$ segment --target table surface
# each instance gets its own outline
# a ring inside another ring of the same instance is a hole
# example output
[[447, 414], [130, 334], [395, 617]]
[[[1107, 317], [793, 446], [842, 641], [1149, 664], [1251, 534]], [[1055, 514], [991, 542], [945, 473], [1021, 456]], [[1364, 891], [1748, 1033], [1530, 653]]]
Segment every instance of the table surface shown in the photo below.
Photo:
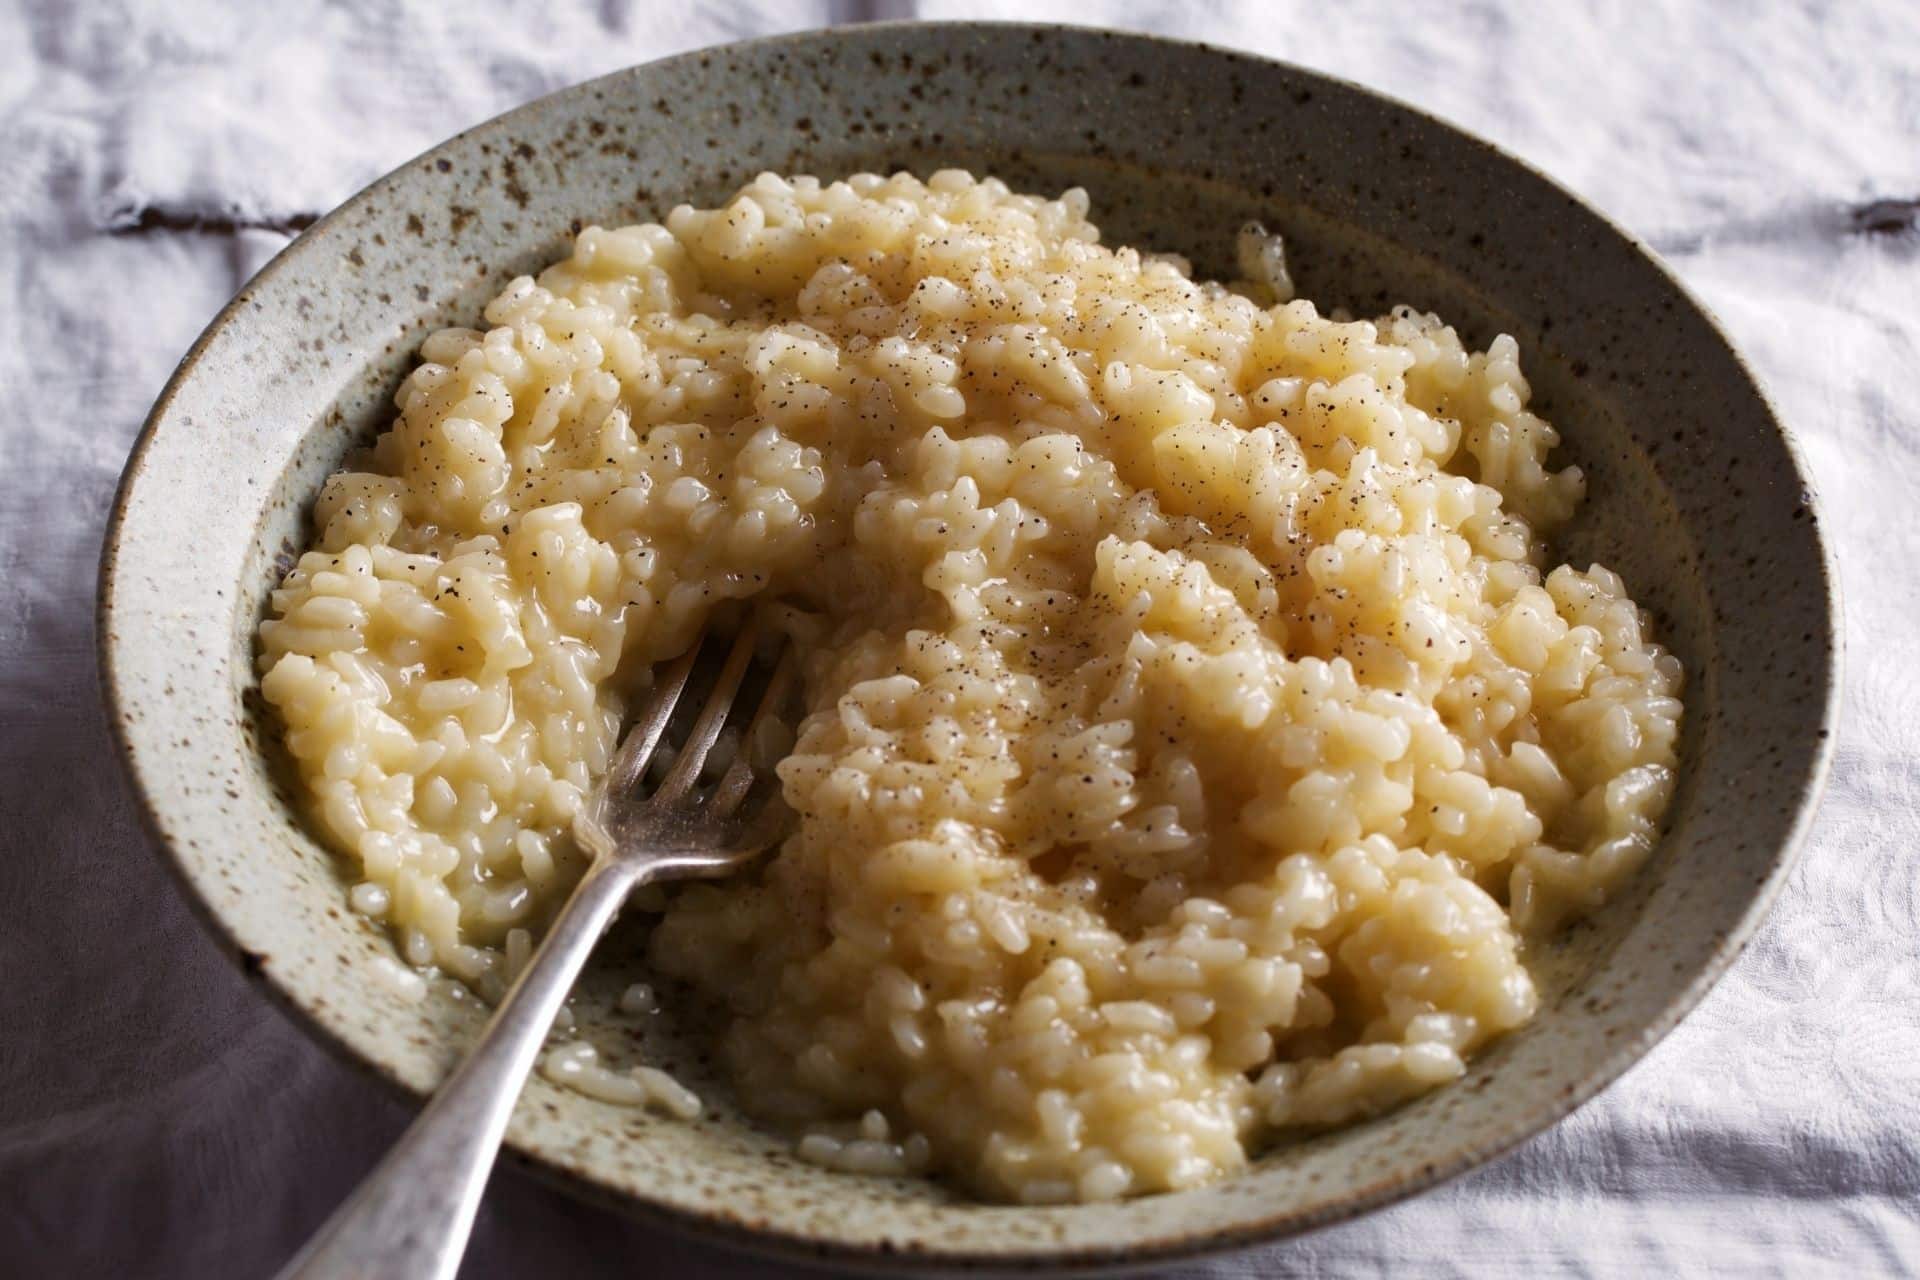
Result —
[[[405, 1125], [407, 1110], [322, 1052], [250, 988], [201, 932], [141, 835], [98, 708], [90, 614], [99, 539], [118, 473], [149, 404], [201, 326], [295, 230], [376, 176], [462, 127], [580, 79], [668, 53], [768, 31], [884, 16], [1049, 18], [1135, 27], [1232, 44], [1340, 74], [1426, 107], [1527, 157], [1649, 240], [1724, 320], [1775, 396], [1809, 457], [1838, 549], [1851, 645], [1845, 715], [1830, 792], [1782, 901], [1731, 973], [1685, 1024], [1597, 1101], [1504, 1160], [1411, 1202], [1293, 1242], [1176, 1269], [1179, 1276], [1435, 1274], [1911, 1274], [1920, 1264], [1920, 543], [1911, 488], [1920, 475], [1920, 229], [1920, 4], [1891, 0], [1818, 10], [1683, 3], [1349, 5], [1102, 0], [932, 3], [374, 3], [330, 7], [0, 0], [0, 635], [0, 1230], [0, 1274], [196, 1276], [270, 1273]], [[504, 1170], [490, 1188], [464, 1275], [773, 1275], [769, 1265], [656, 1234]]]

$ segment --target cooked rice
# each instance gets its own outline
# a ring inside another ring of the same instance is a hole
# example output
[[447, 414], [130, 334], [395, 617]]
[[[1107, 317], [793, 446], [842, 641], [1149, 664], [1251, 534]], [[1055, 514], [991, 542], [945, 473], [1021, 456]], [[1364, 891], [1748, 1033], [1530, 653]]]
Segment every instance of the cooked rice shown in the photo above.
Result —
[[[1208, 1182], [1289, 1130], [1346, 1124], [1459, 1076], [1465, 1057], [1536, 1010], [1522, 942], [1602, 903], [1647, 857], [1672, 782], [1681, 674], [1613, 572], [1550, 565], [1541, 540], [1582, 498], [1578, 472], [1546, 467], [1557, 434], [1533, 412], [1510, 336], [1475, 353], [1440, 319], [1401, 307], [1375, 321], [1337, 322], [1294, 300], [1277, 241], [1245, 237], [1240, 285], [1196, 283], [1181, 260], [1101, 247], [1080, 190], [1047, 201], [954, 171], [821, 182], [762, 175], [720, 209], [677, 208], [663, 225], [583, 230], [567, 260], [508, 286], [476, 329], [436, 333], [398, 395], [397, 421], [316, 503], [319, 538], [275, 594], [262, 634], [264, 682], [323, 829], [359, 869], [353, 905], [394, 925], [406, 959], [500, 987], [583, 868], [568, 822], [606, 765], [628, 698], [651, 664], [685, 650], [723, 601], [751, 601], [804, 652], [808, 714], [778, 771], [798, 829], [758, 871], [678, 893], [652, 933], [653, 964], [734, 1010], [722, 1054], [746, 1107], [797, 1132], [803, 1157], [858, 1172], [939, 1169], [995, 1199], [1099, 1200]], [[599, 1096], [697, 1112], [651, 1073], [614, 1073], [574, 1046], [549, 1055], [547, 1072]], [[730, 744], [778, 759], [788, 740]]]
[[598, 1049], [583, 1041], [568, 1041], [552, 1048], [541, 1058], [540, 1071], [548, 1079], [600, 1100], [627, 1106], [655, 1107], [681, 1120], [698, 1119], [703, 1109], [700, 1098], [664, 1071], [645, 1065], [634, 1066], [621, 1073], [600, 1063]]

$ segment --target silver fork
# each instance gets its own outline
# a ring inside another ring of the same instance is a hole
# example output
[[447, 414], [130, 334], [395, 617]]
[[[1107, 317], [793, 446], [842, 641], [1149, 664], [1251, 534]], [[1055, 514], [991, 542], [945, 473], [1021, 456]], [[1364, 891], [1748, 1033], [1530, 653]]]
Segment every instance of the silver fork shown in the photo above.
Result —
[[783, 649], [738, 752], [717, 785], [704, 798], [694, 792], [705, 762], [724, 728], [754, 656], [755, 628], [750, 621], [735, 639], [700, 715], [660, 786], [646, 796], [637, 787], [688, 683], [706, 638], [661, 671], [595, 795], [575, 818], [574, 835], [593, 860], [531, 960], [512, 985], [475, 1047], [446, 1081], [382, 1163], [283, 1270], [280, 1279], [446, 1280], [458, 1268], [494, 1159], [522, 1086], [555, 1017], [594, 947], [630, 893], [648, 882], [725, 875], [774, 843], [779, 831], [778, 804], [759, 797], [750, 811], [742, 808], [757, 779], [750, 758], [755, 726], [782, 706], [796, 676], [792, 651]]

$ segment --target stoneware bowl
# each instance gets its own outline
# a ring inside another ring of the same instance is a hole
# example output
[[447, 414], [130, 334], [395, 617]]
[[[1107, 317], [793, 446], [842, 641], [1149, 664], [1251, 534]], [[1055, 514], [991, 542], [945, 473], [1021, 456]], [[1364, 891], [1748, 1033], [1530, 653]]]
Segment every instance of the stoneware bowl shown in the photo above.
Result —
[[[1440, 312], [1476, 344], [1514, 333], [1539, 400], [1590, 479], [1590, 498], [1558, 552], [1619, 569], [1689, 670], [1682, 772], [1665, 841], [1629, 895], [1540, 954], [1547, 1000], [1536, 1021], [1475, 1059], [1465, 1079], [1372, 1122], [1276, 1151], [1222, 1185], [1117, 1204], [1037, 1208], [980, 1207], [928, 1182], [857, 1178], [799, 1164], [785, 1142], [742, 1121], [703, 1062], [698, 1029], [668, 1027], [643, 1045], [716, 1103], [695, 1125], [611, 1107], [534, 1079], [509, 1134], [516, 1153], [579, 1189], [666, 1224], [789, 1256], [1012, 1269], [1141, 1263], [1293, 1233], [1396, 1200], [1487, 1160], [1561, 1118], [1633, 1063], [1698, 1000], [1748, 939], [1786, 875], [1828, 763], [1838, 664], [1834, 589], [1803, 467], [1754, 379], [1711, 320], [1643, 245], [1532, 169], [1447, 125], [1349, 84], [1218, 48], [1082, 29], [967, 24], [867, 26], [749, 43], [660, 61], [567, 90], [464, 133], [372, 185], [305, 233], [246, 286], [194, 346], [161, 396], [127, 467], [105, 551], [99, 631], [105, 682], [121, 748], [158, 841], [218, 936], [317, 1038], [415, 1094], [434, 1088], [485, 1012], [445, 982], [409, 994], [386, 935], [345, 909], [343, 874], [295, 813], [257, 703], [253, 635], [265, 594], [309, 535], [305, 514], [325, 475], [388, 420], [391, 393], [429, 330], [471, 321], [507, 279], [553, 261], [579, 226], [659, 219], [679, 201], [713, 201], [761, 170], [822, 175], [960, 166], [1049, 192], [1084, 185], [1108, 240], [1184, 252], [1205, 272], [1227, 270], [1234, 228], [1253, 216], [1284, 233], [1303, 296], [1369, 314], [1400, 300]], [[584, 1033], [607, 1042], [625, 1035], [606, 1012], [638, 963], [616, 937], [580, 994]]]

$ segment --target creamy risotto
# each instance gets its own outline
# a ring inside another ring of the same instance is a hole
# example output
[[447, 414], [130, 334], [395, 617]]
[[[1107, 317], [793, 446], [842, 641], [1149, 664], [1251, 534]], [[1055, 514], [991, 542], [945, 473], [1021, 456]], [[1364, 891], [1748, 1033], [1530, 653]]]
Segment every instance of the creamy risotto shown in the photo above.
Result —
[[[1552, 564], [1541, 541], [1582, 499], [1581, 476], [1546, 465], [1556, 432], [1533, 412], [1511, 337], [1474, 352], [1440, 318], [1401, 308], [1376, 320], [1342, 321], [1292, 297], [1276, 241], [1243, 236], [1239, 283], [1196, 282], [1181, 258], [1102, 246], [1081, 190], [1050, 201], [954, 171], [822, 182], [762, 175], [719, 209], [677, 208], [663, 224], [582, 231], [566, 261], [506, 287], [477, 328], [436, 333], [398, 395], [397, 420], [317, 501], [318, 540], [274, 595], [262, 636], [264, 683], [323, 830], [355, 867], [354, 907], [393, 924], [405, 959], [497, 993], [583, 867], [567, 832], [652, 664], [684, 651], [717, 609], [742, 602], [800, 646], [807, 711], [778, 770], [794, 833], [755, 870], [658, 899], [650, 961], [731, 1012], [719, 1049], [744, 1107], [791, 1131], [807, 1159], [855, 1171], [934, 1170], [992, 1198], [1039, 1202], [1104, 1199], [1206, 1183], [1288, 1133], [1348, 1123], [1460, 1076], [1466, 1056], [1536, 1011], [1526, 940], [1601, 904], [1647, 857], [1673, 778], [1681, 673], [1613, 572]], [[691, 1114], [700, 1104], [675, 1082], [561, 1045], [547, 1068], [605, 1097]]]

